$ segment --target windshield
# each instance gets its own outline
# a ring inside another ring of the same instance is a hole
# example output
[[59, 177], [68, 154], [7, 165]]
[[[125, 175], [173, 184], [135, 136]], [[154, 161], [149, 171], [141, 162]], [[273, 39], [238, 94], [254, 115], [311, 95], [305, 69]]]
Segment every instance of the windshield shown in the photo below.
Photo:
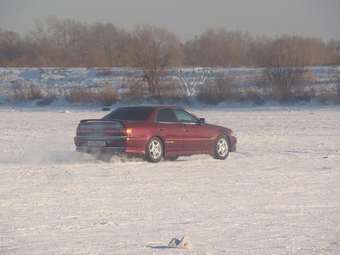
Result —
[[107, 115], [103, 117], [103, 119], [108, 120], [119, 120], [138, 121], [144, 121], [148, 119], [151, 114], [153, 110], [153, 108], [149, 107], [122, 107], [124, 108], [119, 108], [113, 111]]

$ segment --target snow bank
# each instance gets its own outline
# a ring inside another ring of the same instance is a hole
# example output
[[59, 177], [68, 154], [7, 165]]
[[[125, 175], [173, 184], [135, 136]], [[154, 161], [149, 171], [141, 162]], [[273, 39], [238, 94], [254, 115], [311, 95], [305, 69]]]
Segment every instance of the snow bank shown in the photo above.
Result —
[[[118, 89], [126, 78], [137, 77], [141, 77], [142, 73], [140, 70], [131, 68], [0, 68], [0, 88], [3, 93], [15, 84], [32, 84], [49, 87], [61, 87], [68, 88], [77, 86], [90, 87], [97, 87], [104, 84], [111, 84], [114, 88]], [[195, 95], [199, 86], [203, 84], [207, 80], [223, 76], [229, 76], [235, 78], [237, 85], [241, 87], [252, 87], [256, 85], [257, 80], [263, 70], [262, 68], [184, 68], [180, 69], [173, 69], [169, 70], [168, 75], [165, 79], [175, 79], [183, 83], [190, 96]], [[307, 69], [311, 72], [314, 87], [315, 86], [332, 86], [334, 77], [340, 73], [340, 67], [311, 67]]]

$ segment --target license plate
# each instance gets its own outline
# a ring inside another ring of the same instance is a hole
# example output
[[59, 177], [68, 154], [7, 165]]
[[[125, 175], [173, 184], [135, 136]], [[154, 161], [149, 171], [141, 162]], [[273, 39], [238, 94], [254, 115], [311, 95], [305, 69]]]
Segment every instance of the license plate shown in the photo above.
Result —
[[106, 145], [105, 141], [89, 141], [87, 142], [88, 146], [91, 146], [102, 147]]

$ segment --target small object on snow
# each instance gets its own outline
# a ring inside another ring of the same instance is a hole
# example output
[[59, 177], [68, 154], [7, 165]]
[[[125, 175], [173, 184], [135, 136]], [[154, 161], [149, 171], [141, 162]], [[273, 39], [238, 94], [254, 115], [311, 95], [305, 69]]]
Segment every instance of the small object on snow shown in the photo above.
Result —
[[67, 114], [71, 112], [69, 110], [65, 110], [63, 111], [62, 112], [62, 113], [66, 113]]
[[171, 248], [178, 248], [187, 249], [189, 248], [189, 244], [187, 240], [186, 240], [184, 236], [180, 239], [174, 238], [170, 240], [169, 244], [168, 242], [168, 247]]

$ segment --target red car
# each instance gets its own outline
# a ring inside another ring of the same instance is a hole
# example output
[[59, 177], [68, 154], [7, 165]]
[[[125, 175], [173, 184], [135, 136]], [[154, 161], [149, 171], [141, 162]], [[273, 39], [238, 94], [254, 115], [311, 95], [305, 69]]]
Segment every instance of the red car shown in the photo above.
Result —
[[180, 156], [188, 156], [196, 154], [211, 154], [214, 158], [223, 160], [227, 158], [230, 152], [236, 151], [236, 139], [231, 129], [214, 125], [206, 124], [204, 118], [199, 118], [188, 112], [183, 109], [171, 106], [132, 106], [118, 108], [101, 119], [90, 119], [80, 121], [75, 139], [76, 150], [88, 153], [123, 153], [141, 155], [150, 162], [158, 162], [163, 158], [167, 160], [175, 160]]

